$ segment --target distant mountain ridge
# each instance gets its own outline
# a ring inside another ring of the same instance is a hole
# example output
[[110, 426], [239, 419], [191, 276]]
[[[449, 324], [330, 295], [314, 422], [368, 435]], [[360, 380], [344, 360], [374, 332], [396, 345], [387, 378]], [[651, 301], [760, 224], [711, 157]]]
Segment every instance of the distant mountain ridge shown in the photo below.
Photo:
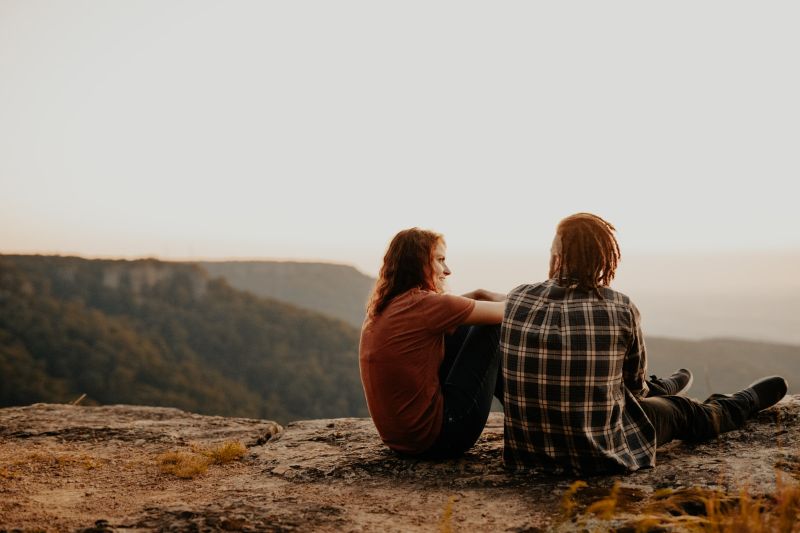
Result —
[[[173, 406], [201, 413], [283, 420], [367, 415], [358, 374], [358, 327], [373, 280], [351, 267], [323, 264], [252, 262], [210, 263], [217, 268], [210, 274], [208, 264], [165, 262], [152, 259], [133, 261], [86, 260], [73, 256], [0, 256], [0, 405], [70, 401], [87, 392], [89, 402]], [[800, 382], [800, 346], [730, 339], [694, 341], [646, 336], [650, 374], [667, 375], [679, 367], [691, 368], [696, 378], [688, 395], [703, 399], [712, 392], [733, 393], [762, 375], [781, 374], [788, 379], [792, 393]], [[277, 295], [270, 299], [232, 288], [229, 276], [242, 275], [241, 283], [264, 283], [266, 288], [252, 290]], [[326, 316], [340, 302], [349, 302], [351, 320]], [[290, 293], [289, 287], [302, 285], [306, 292], [302, 297]]]
[[345, 321], [357, 328], [361, 327], [365, 314], [366, 303], [375, 281], [351, 266], [338, 264], [284, 261], [203, 261], [198, 263], [213, 276], [222, 276], [232, 287], [261, 296], [283, 301], [299, 307], [310, 309]]
[[[649, 373], [659, 375], [668, 375], [678, 368], [690, 368], [696, 377], [688, 395], [702, 399], [715, 392], [730, 393], [747, 386], [756, 378], [768, 374], [781, 374], [789, 379], [791, 392], [800, 384], [800, 346], [786, 344], [738, 339], [718, 339], [688, 340], [647, 335], [646, 342], [648, 354]], [[238, 288], [269, 296], [300, 306], [346, 319], [342, 311], [332, 311], [338, 302], [350, 302], [350, 323], [359, 327], [364, 315], [364, 304], [375, 281], [352, 268], [334, 264], [257, 261], [253, 262], [202, 262], [201, 265]], [[291, 292], [297, 287], [305, 293], [301, 295]]]
[[800, 346], [734, 339], [683, 340], [648, 336], [646, 340], [649, 372], [659, 375], [667, 375], [679, 368], [688, 368], [694, 373], [694, 382], [687, 395], [703, 400], [712, 393], [732, 393], [746, 387], [757, 378], [775, 374], [784, 376], [788, 380], [790, 394], [800, 390]]
[[358, 374], [358, 330], [343, 322], [308, 310], [234, 289], [221, 278], [212, 278], [199, 264], [171, 263], [150, 259], [134, 261], [89, 260], [73, 257], [0, 255], [0, 405], [72, 401], [85, 392], [88, 402], [173, 406], [201, 413], [268, 418], [281, 421], [334, 416], [361, 416], [367, 414]]

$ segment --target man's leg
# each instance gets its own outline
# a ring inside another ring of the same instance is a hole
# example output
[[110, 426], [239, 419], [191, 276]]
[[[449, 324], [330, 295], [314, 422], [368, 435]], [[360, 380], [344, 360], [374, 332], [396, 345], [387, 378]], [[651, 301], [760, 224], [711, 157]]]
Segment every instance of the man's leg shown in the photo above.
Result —
[[670, 376], [665, 378], [660, 378], [655, 375], [651, 375], [646, 381], [648, 386], [649, 391], [647, 397], [651, 397], [671, 395], [680, 395], [684, 393], [691, 387], [693, 380], [693, 374], [687, 369], [680, 368]]
[[649, 397], [638, 402], [656, 429], [657, 445], [662, 445], [674, 439], [693, 441], [701, 441], [713, 438], [722, 433], [742, 427], [748, 418], [760, 410], [774, 405], [786, 394], [787, 388], [785, 379], [774, 376], [755, 381], [750, 387], [731, 395], [713, 394], [703, 403], [681, 396]]
[[447, 376], [441, 383], [444, 400], [444, 418], [442, 432], [431, 450], [424, 455], [432, 457], [452, 457], [460, 455], [476, 442], [486, 423], [498, 381], [500, 360], [499, 345], [499, 325], [495, 326], [471, 326]]
[[748, 418], [753, 408], [753, 401], [746, 397], [721, 397], [717, 399], [711, 397], [703, 403], [682, 396], [669, 396], [651, 397], [638, 401], [656, 430], [657, 445], [662, 445], [674, 439], [693, 441], [700, 441], [713, 438], [722, 433], [741, 427]]

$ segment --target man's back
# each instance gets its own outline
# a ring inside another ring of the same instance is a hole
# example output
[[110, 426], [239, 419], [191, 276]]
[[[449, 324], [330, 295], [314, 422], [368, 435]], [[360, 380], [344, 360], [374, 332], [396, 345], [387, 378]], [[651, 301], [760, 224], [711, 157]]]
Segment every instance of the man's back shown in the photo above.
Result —
[[595, 292], [561, 286], [553, 279], [538, 284], [520, 286], [509, 293], [501, 335], [502, 364], [505, 390], [505, 436], [504, 459], [507, 466], [513, 468], [541, 466], [554, 470], [566, 469], [584, 473], [632, 470], [653, 465], [655, 460], [655, 432], [635, 398], [645, 395], [646, 356], [636, 306], [624, 295], [607, 288], [600, 288], [601, 299]]

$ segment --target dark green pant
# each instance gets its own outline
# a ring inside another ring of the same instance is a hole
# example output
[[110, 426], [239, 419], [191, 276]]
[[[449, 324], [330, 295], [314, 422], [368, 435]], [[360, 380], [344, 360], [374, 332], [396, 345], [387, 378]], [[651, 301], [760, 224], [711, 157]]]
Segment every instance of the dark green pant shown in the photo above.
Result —
[[752, 396], [751, 391], [741, 391], [731, 395], [714, 394], [702, 403], [684, 396], [669, 396], [649, 397], [638, 401], [655, 428], [657, 445], [662, 445], [674, 439], [697, 442], [714, 438], [722, 433], [742, 427], [747, 419], [755, 413], [756, 398]]

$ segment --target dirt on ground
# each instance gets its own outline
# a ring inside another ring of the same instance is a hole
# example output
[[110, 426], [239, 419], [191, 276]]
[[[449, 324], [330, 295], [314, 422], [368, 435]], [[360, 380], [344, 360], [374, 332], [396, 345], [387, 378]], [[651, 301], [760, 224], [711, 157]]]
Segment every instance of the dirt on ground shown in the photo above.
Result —
[[[502, 466], [502, 414], [493, 413], [477, 445], [461, 459], [435, 462], [404, 459], [384, 448], [369, 418], [298, 421], [283, 427], [271, 421], [194, 415], [176, 409], [120, 405], [95, 407], [46, 404], [0, 409], [0, 531], [413, 531], [501, 531], [524, 532], [626, 527], [656, 494], [701, 488], [733, 493], [743, 488], [756, 495], [771, 495], [778, 485], [800, 476], [799, 428], [800, 397], [791, 396], [744, 427], [703, 445], [669, 444], [659, 449], [658, 467], [623, 476], [608, 476], [585, 479], [586, 487], [572, 485], [577, 479], [536, 472], [521, 474], [508, 473]], [[613, 516], [599, 523], [580, 514], [615, 490]], [[200, 460], [202, 469], [184, 471], [181, 478], [167, 464], [170, 451]], [[235, 441], [242, 444], [241, 454], [215, 463], [209, 450]]]

